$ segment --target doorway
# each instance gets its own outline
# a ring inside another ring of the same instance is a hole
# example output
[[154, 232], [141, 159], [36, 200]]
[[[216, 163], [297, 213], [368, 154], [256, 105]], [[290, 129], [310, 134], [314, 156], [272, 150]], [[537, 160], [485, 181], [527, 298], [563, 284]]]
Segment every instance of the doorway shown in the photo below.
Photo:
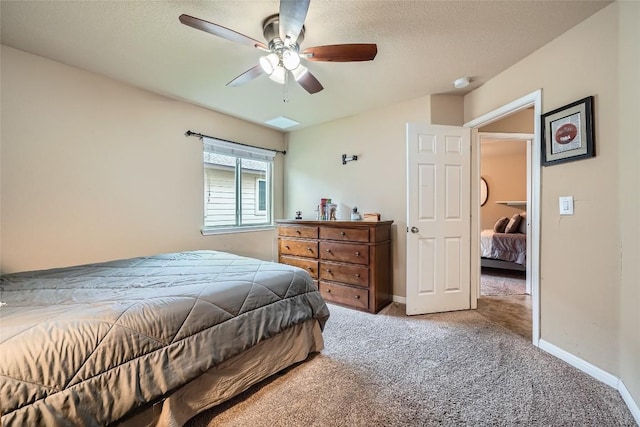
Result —
[[478, 313], [528, 340], [532, 338], [531, 282], [526, 267], [528, 219], [527, 214], [531, 182], [530, 176], [531, 148], [534, 138], [534, 134], [496, 133], [484, 131], [488, 128], [503, 130], [525, 130], [532, 133], [534, 120], [533, 109], [526, 109], [485, 128], [479, 129], [478, 142], [480, 161], [480, 173], [484, 191], [480, 201], [480, 262], [481, 266], [477, 307]]
[[[472, 129], [474, 146], [478, 147], [481, 142], [479, 129], [487, 129], [489, 125], [529, 108], [533, 108], [533, 138], [529, 135], [525, 135], [523, 139], [531, 140], [528, 151], [527, 194], [527, 231], [526, 280], [531, 296], [531, 342], [538, 347], [540, 338], [540, 307], [539, 272], [540, 182], [540, 128], [539, 121], [535, 119], [541, 115], [541, 89], [525, 96], [464, 124]], [[480, 214], [480, 150], [474, 149], [472, 153], [471, 167], [472, 187], [476, 189], [472, 196], [471, 252], [471, 308], [477, 308], [480, 288], [481, 267], [480, 258], [480, 235], [481, 231]]]

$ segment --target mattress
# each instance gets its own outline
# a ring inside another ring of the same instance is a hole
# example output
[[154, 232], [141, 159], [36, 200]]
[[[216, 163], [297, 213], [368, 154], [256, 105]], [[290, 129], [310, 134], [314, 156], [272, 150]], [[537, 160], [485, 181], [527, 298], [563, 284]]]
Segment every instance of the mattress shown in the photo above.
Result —
[[512, 262], [522, 265], [526, 265], [526, 234], [516, 233], [497, 233], [492, 230], [483, 230], [481, 233], [481, 257], [486, 258]]
[[225, 362], [285, 331], [313, 320], [322, 328], [328, 317], [328, 309], [308, 274], [299, 268], [213, 251], [192, 251], [115, 261], [69, 268], [6, 275], [2, 277], [0, 299], [5, 304], [0, 310], [0, 397], [3, 425], [104, 425], [122, 420], [165, 398]]

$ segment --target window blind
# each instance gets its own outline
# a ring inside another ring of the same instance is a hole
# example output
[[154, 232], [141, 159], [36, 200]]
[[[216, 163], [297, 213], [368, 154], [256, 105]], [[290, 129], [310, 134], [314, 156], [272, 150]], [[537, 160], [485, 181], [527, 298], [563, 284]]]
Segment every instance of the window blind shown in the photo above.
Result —
[[267, 161], [269, 162], [273, 160], [277, 152], [271, 150], [259, 148], [208, 137], [202, 137], [204, 153], [224, 154], [236, 157], [247, 159]]

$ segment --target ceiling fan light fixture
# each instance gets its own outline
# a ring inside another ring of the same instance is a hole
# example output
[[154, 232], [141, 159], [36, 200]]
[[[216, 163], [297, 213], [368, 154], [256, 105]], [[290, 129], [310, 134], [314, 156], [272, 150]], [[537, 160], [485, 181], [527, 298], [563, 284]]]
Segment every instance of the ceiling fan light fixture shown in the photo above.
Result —
[[274, 52], [266, 56], [260, 57], [259, 62], [264, 72], [268, 75], [272, 75], [278, 67], [279, 62], [279, 58]]
[[293, 71], [299, 66], [301, 61], [298, 53], [291, 49], [285, 49], [282, 54], [282, 60], [284, 67], [288, 70]]
[[276, 66], [274, 70], [269, 76], [269, 78], [276, 82], [280, 84], [285, 84], [285, 77], [286, 71], [283, 67], [279, 66]]

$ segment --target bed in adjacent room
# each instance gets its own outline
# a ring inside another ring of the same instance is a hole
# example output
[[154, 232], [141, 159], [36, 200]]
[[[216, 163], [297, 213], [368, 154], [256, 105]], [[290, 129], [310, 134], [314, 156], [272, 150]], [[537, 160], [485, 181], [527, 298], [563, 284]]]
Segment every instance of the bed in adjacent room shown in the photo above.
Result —
[[1, 425], [182, 425], [191, 417], [239, 393], [272, 374], [300, 361], [323, 348], [321, 331], [330, 313], [307, 272], [299, 268], [213, 251], [193, 251], [137, 258], [68, 268], [4, 275], [0, 284], [0, 377]]
[[526, 213], [514, 214], [511, 218], [503, 217], [496, 221], [493, 229], [482, 230], [480, 238], [481, 252], [481, 266], [495, 268], [526, 271], [526, 251], [527, 247], [526, 226]]

